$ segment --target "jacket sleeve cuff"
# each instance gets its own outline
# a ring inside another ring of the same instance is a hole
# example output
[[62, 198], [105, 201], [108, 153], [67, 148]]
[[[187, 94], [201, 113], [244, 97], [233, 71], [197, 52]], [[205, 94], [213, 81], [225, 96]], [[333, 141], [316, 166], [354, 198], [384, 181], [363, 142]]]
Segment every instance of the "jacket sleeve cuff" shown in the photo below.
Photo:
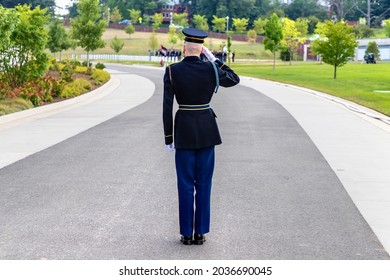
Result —
[[173, 143], [173, 136], [172, 135], [168, 135], [166, 136], [165, 137], [165, 144], [168, 145]]

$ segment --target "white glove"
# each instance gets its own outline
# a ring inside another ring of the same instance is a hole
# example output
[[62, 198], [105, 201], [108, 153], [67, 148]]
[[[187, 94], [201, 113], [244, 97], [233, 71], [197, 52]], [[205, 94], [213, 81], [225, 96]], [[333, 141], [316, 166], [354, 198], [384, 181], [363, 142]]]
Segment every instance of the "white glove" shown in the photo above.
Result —
[[174, 144], [168, 144], [170, 145], [166, 145], [165, 147], [167, 151], [174, 151], [175, 149], [173, 145]]
[[217, 59], [216, 58], [212, 53], [207, 47], [203, 46], [202, 53], [206, 56], [209, 61], [213, 62]]

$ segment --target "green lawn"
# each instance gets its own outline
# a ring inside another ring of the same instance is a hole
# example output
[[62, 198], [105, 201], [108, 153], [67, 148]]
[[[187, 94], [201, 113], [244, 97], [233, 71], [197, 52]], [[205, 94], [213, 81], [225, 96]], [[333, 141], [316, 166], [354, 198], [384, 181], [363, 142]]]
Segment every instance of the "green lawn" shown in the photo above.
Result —
[[[292, 65], [277, 65], [275, 72], [272, 72], [272, 65], [258, 64], [244, 65], [246, 64], [234, 64], [233, 69], [239, 74], [264, 79], [278, 81], [310, 88], [349, 100], [373, 109], [390, 117], [390, 63], [370, 64], [350, 63], [338, 69], [337, 80], [333, 80], [333, 67], [329, 65], [316, 63], [296, 63]], [[388, 91], [386, 92], [378, 92], [380, 91]]]

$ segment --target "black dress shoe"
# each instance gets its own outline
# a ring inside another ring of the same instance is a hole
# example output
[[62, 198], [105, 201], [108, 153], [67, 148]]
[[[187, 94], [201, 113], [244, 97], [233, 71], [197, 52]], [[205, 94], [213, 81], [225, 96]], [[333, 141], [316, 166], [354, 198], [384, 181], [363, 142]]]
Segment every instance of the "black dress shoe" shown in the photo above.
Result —
[[192, 243], [192, 236], [181, 236], [181, 240], [180, 241], [185, 245], [191, 245]]
[[204, 235], [202, 234], [194, 234], [194, 237], [193, 244], [198, 245], [203, 245], [203, 244], [206, 240]]

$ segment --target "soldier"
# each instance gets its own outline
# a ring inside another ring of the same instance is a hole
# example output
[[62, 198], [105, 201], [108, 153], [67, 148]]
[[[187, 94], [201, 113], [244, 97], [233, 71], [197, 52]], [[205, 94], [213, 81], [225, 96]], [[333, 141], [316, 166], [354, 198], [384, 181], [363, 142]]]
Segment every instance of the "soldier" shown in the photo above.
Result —
[[[185, 57], [181, 62], [167, 66], [164, 77], [163, 120], [166, 148], [171, 151], [176, 149], [175, 158], [179, 199], [179, 215], [181, 242], [186, 245], [196, 244], [201, 246], [205, 241], [205, 234], [209, 232], [210, 222], [210, 201], [212, 178], [214, 167], [214, 146], [222, 143], [217, 124], [215, 115], [209, 104], [214, 93], [220, 85], [224, 87], [230, 87], [239, 83], [239, 78], [229, 67], [218, 60], [203, 44], [204, 40], [207, 36], [206, 32], [193, 28], [186, 28], [181, 31], [185, 34], [184, 53]], [[175, 116], [175, 124], [173, 124], [173, 113], [172, 115], [174, 97], [179, 106]], [[209, 61], [204, 61], [199, 58], [202, 52]]]

